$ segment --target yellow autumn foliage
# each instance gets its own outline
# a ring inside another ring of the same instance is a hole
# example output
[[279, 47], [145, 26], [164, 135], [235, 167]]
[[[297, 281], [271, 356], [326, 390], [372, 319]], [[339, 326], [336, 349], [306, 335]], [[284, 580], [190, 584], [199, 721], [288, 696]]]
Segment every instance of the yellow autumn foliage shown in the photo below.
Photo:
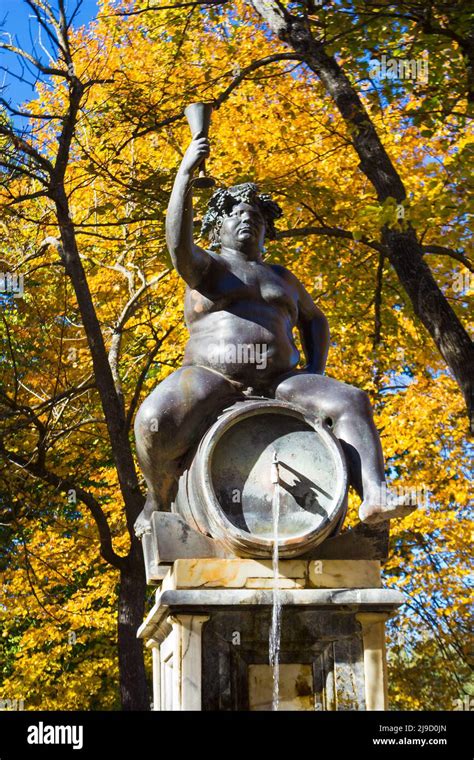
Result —
[[[384, 568], [384, 583], [407, 594], [408, 602], [390, 628], [389, 662], [392, 706], [402, 709], [450, 709], [466, 678], [470, 534], [467, 511], [469, 454], [462, 397], [387, 261], [383, 262], [379, 338], [375, 337], [375, 292], [380, 253], [376, 246], [384, 222], [396, 223], [396, 208], [379, 206], [348, 142], [346, 128], [314, 76], [295, 61], [284, 60], [256, 70], [227, 96], [213, 116], [208, 171], [225, 185], [254, 180], [285, 209], [278, 229], [317, 228], [311, 235], [290, 234], [268, 245], [266, 254], [271, 261], [284, 264], [300, 278], [329, 319], [332, 341], [327, 374], [366, 390], [372, 399], [385, 453], [388, 478], [394, 486], [416, 489], [423, 494], [423, 507], [402, 522], [392, 523], [391, 556]], [[282, 49], [254, 20], [246, 3], [237, 0], [231, 14], [220, 8], [185, 15], [171, 10], [120, 18], [115, 11], [130, 4], [102, 0], [98, 21], [73, 33], [76, 73], [101, 79], [89, 92], [78, 122], [66, 182], [81, 256], [105, 341], [110, 348], [116, 323], [134, 292], [147, 283], [126, 323], [121, 346], [120, 375], [127, 408], [140, 382], [138, 397], [142, 398], [180, 364], [186, 336], [182, 305], [184, 286], [171, 268], [164, 239], [165, 210], [174, 175], [190, 136], [180, 113], [187, 101], [217, 99], [246, 65]], [[25, 700], [26, 709], [118, 709], [116, 630], [118, 572], [99, 557], [96, 526], [86, 507], [77, 500], [10, 468], [1, 470], [0, 495], [8, 494], [13, 521], [5, 539], [9, 554], [1, 560], [0, 651], [4, 659], [0, 696]], [[51, 202], [42, 197], [25, 202], [19, 214], [5, 209], [1, 258], [9, 262], [24, 261], [25, 295], [5, 311], [2, 338], [1, 383], [6, 393], [14, 393], [15, 377], [20, 379], [18, 402], [38, 409], [38, 419], [48, 427], [48, 461], [56, 472], [90, 490], [103, 506], [111, 529], [115, 551], [123, 557], [130, 547], [120, 492], [98, 397], [93, 385], [93, 367], [75, 298], [52, 239], [59, 236]], [[407, 214], [426, 242], [457, 249], [466, 234], [457, 216], [457, 191], [445, 182], [446, 172], [463, 172], [458, 156], [472, 143], [472, 135], [455, 134], [448, 118], [427, 143], [416, 126], [406, 126], [405, 115], [418, 105], [414, 94], [378, 109], [367, 99], [368, 108], [388, 153], [394, 158], [408, 192]], [[445, 255], [429, 257], [434, 275], [463, 319], [466, 314], [465, 294], [455, 287], [463, 266]], [[66, 93], [59, 84], [54, 88], [39, 85], [31, 107], [42, 113], [62, 112]], [[18, 453], [35, 451], [36, 428], [25, 424], [9, 434], [10, 449]], [[57, 125], [48, 122], [34, 133], [37, 145], [52, 158], [57, 146]], [[47, 400], [83, 384], [84, 392], [54, 407]], [[207, 195], [196, 195], [196, 220], [202, 217]], [[356, 520], [356, 499], [352, 494], [348, 525]], [[31, 190], [29, 179], [16, 179], [26, 193]], [[8, 194], [0, 189], [0, 203], [8, 207]], [[153, 353], [144, 380], [140, 375]], [[354, 236], [337, 236], [336, 228]]]

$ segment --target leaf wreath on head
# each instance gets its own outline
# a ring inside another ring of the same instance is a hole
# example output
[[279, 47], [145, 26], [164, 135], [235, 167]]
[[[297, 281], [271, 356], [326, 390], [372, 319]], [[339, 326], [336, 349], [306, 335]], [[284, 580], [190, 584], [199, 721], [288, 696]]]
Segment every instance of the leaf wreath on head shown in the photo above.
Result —
[[217, 249], [219, 245], [220, 231], [224, 218], [230, 215], [232, 208], [241, 202], [258, 207], [264, 218], [266, 227], [265, 236], [269, 239], [276, 239], [275, 220], [281, 217], [283, 212], [279, 205], [267, 194], [259, 194], [257, 185], [253, 183], [244, 183], [228, 188], [219, 188], [212, 196], [208, 204], [207, 209], [202, 221], [201, 234], [209, 237], [212, 249]]

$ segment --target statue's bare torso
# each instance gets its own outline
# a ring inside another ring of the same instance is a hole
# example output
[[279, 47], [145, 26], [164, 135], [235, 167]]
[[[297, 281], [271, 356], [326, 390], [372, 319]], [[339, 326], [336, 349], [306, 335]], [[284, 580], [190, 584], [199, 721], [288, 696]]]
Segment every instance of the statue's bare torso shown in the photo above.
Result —
[[301, 356], [295, 344], [293, 332], [298, 320], [299, 308], [298, 291], [290, 280], [291, 275], [282, 267], [258, 261], [245, 262], [216, 254], [210, 254], [210, 263], [201, 283], [195, 289], [187, 288], [185, 299], [185, 317], [190, 336], [185, 352], [184, 365], [199, 365], [220, 372], [230, 379], [248, 386], [262, 388], [277, 376], [295, 368]]

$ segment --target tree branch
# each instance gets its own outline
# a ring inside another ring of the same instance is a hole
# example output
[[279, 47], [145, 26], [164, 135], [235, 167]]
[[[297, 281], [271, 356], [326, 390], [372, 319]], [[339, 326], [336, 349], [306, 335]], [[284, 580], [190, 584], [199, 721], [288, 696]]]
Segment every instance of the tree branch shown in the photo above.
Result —
[[430, 244], [422, 247], [423, 254], [429, 254], [447, 256], [457, 261], [467, 268], [469, 271], [474, 273], [474, 266], [470, 260], [462, 253], [452, 249], [446, 248], [446, 247], [434, 244]]
[[133, 314], [138, 306], [139, 300], [145, 291], [160, 281], [172, 271], [168, 269], [148, 282], [145, 282], [139, 289], [134, 292], [122, 311], [117, 321], [114, 326], [111, 344], [108, 356], [117, 393], [123, 406], [123, 393], [121, 383], [119, 368], [119, 361], [121, 344], [124, 326]]
[[23, 58], [32, 64], [43, 74], [51, 76], [58, 76], [67, 80], [70, 78], [67, 71], [54, 67], [42, 66], [44, 65], [30, 54], [20, 48], [8, 43], [0, 42], [0, 49], [2, 49], [13, 53], [21, 58]]
[[384, 251], [379, 254], [379, 260], [377, 268], [376, 281], [376, 285], [374, 297], [374, 329], [372, 345], [373, 350], [375, 351], [381, 340], [382, 320], [381, 315], [383, 280], [383, 272], [385, 257]]
[[[2, 135], [11, 141], [16, 150], [29, 156], [49, 174], [51, 175], [54, 170], [53, 166], [50, 161], [43, 156], [24, 138], [19, 136], [12, 130], [0, 123], [0, 135]], [[17, 170], [21, 170], [19, 166]]]
[[124, 16], [126, 17], [140, 15], [145, 13], [154, 11], [171, 10], [193, 7], [206, 6], [218, 6], [226, 4], [229, 0], [191, 0], [188, 2], [179, 2], [173, 5], [153, 6], [148, 6], [142, 9], [130, 11], [123, 11], [112, 14], [109, 14], [104, 17], [117, 16]]
[[17, 454], [7, 450], [0, 443], [0, 450], [7, 459], [33, 476], [53, 486], [60, 491], [67, 492], [71, 490], [75, 491], [77, 497], [87, 506], [93, 517], [98, 529], [100, 542], [100, 552], [105, 561], [118, 569], [123, 569], [126, 564], [127, 558], [116, 554], [112, 545], [112, 537], [107, 519], [100, 505], [93, 495], [69, 479], [60, 476], [45, 467], [29, 461]]
[[243, 68], [233, 81], [213, 102], [216, 109], [226, 100], [234, 89], [239, 86], [241, 82], [245, 79], [247, 75], [262, 67], [278, 61], [287, 60], [295, 60], [301, 62], [304, 60], [303, 56], [295, 53], [278, 53], [266, 57], [253, 62], [247, 66]]
[[360, 242], [369, 247], [382, 253], [386, 249], [382, 244], [362, 236], [356, 240], [352, 232], [339, 228], [322, 226], [318, 227], [309, 226], [307, 227], [295, 228], [277, 231], [276, 235], [276, 239], [296, 237], [304, 237], [310, 235], [317, 235], [335, 237], [347, 239], [357, 242]]
[[[281, 60], [290, 60], [302, 62], [303, 58], [300, 54], [280, 52], [280, 53], [271, 55], [253, 62], [247, 66], [239, 73], [225, 90], [211, 102], [217, 110], [222, 104], [239, 85], [245, 79], [246, 75], [262, 67]], [[121, 144], [117, 151], [120, 152], [132, 139], [141, 137], [177, 122], [185, 118], [184, 109], [179, 112], [162, 120], [142, 129], [135, 129], [130, 137]]]
[[165, 333], [160, 340], [157, 340], [155, 345], [148, 355], [147, 360], [141, 371], [135, 386], [134, 393], [130, 403], [126, 418], [126, 427], [128, 431], [130, 429], [133, 416], [137, 407], [142, 387], [149, 369], [154, 360], [155, 357], [163, 343], [175, 328], [175, 326], [171, 326]]

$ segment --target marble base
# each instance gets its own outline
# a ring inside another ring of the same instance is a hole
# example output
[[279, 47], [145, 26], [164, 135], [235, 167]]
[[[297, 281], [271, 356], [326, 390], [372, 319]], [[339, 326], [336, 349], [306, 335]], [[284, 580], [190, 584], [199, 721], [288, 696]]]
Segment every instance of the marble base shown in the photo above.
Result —
[[[275, 582], [270, 560], [215, 559], [177, 560], [168, 572], [156, 593], [156, 603], [137, 633], [153, 651], [154, 710], [271, 710], [272, 673], [268, 663], [268, 639]], [[374, 560], [297, 560], [280, 560], [277, 584], [283, 607], [280, 667], [280, 710], [382, 710], [387, 708], [386, 660], [384, 634], [385, 622], [405, 600], [401, 593], [381, 587], [379, 562]]]
[[[183, 559], [190, 560], [220, 558], [235, 559], [236, 555], [227, 548], [219, 541], [203, 534], [194, 529], [178, 514], [163, 512], [153, 512], [150, 531], [142, 536], [142, 542], [147, 582], [150, 585], [159, 585], [175, 561]], [[301, 555], [301, 560], [321, 559], [330, 560], [385, 560], [388, 552], [388, 524], [371, 526], [359, 522], [356, 526], [324, 541], [309, 552]]]

